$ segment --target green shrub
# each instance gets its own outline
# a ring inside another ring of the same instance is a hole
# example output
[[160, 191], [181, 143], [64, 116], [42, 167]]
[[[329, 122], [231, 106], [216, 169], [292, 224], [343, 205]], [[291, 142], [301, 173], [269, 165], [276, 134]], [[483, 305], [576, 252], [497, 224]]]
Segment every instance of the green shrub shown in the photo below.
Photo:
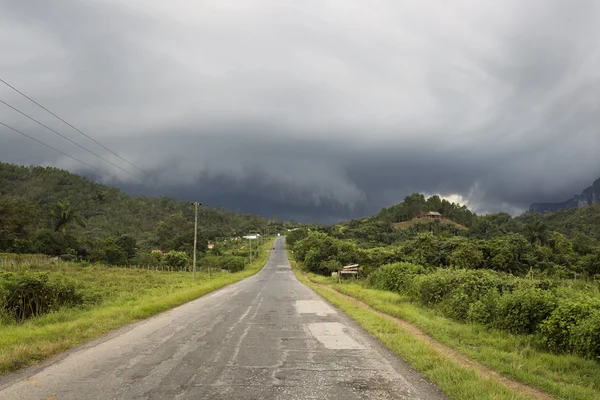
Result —
[[492, 291], [496, 291], [501, 294], [512, 290], [516, 284], [511, 278], [496, 272], [487, 270], [459, 270], [448, 269], [435, 271], [435, 273], [426, 275], [416, 281], [418, 285], [416, 292], [421, 303], [425, 305], [438, 305], [445, 315], [458, 320], [466, 320], [468, 315], [471, 304], [483, 299]]
[[589, 299], [571, 299], [563, 300], [547, 319], [540, 326], [540, 331], [542, 335], [542, 341], [550, 350], [558, 352], [567, 351], [572, 351], [577, 347], [585, 348], [585, 344], [576, 346], [575, 343], [579, 343], [585, 341], [586, 333], [586, 327], [577, 327], [597, 312], [600, 308], [600, 302], [597, 300]]
[[71, 282], [64, 280], [51, 280], [47, 273], [31, 272], [27, 272], [19, 275], [8, 273], [0, 274], [0, 297], [2, 309], [16, 320], [20, 321], [52, 311], [60, 307], [82, 304], [83, 300], [81, 294], [77, 292], [75, 285]]
[[64, 254], [60, 256], [60, 258], [61, 260], [67, 262], [72, 262], [77, 261], [77, 256], [72, 254]]
[[243, 257], [235, 256], [211, 256], [213, 255], [204, 257], [198, 262], [202, 269], [211, 270], [213, 271], [218, 270], [226, 270], [230, 272], [237, 272], [241, 271], [245, 268], [247, 259]]
[[574, 326], [571, 332], [571, 342], [574, 352], [575, 352], [585, 357], [600, 360], [600, 308], [592, 313], [589, 317]]
[[191, 262], [188, 256], [185, 252], [175, 251], [173, 250], [168, 252], [164, 256], [163, 261], [166, 266], [173, 270], [185, 270], [187, 266]]
[[382, 290], [387, 290], [400, 293], [410, 291], [415, 277], [426, 273], [426, 269], [420, 265], [404, 262], [397, 263], [384, 265], [369, 275], [367, 281], [370, 286]]
[[466, 316], [467, 321], [472, 322], [480, 323], [486, 325], [488, 324], [491, 319], [491, 316], [489, 312], [485, 303], [481, 300], [477, 300], [469, 305], [469, 307]]
[[220, 268], [226, 270], [230, 272], [237, 272], [242, 271], [245, 267], [245, 258], [241, 257], [233, 256], [225, 256], [221, 257]]
[[464, 269], [475, 269], [479, 268], [483, 265], [484, 259], [483, 252], [479, 249], [473, 244], [466, 244], [458, 247], [452, 252], [449, 258], [449, 264], [455, 268]]
[[320, 268], [320, 269], [329, 271], [330, 272], [334, 272], [339, 271], [342, 267], [342, 266], [341, 262], [337, 260], [332, 258], [322, 262]]
[[540, 324], [547, 318], [548, 318], [557, 305], [557, 300], [555, 296], [551, 291], [542, 289], [535, 287], [520, 287], [511, 293], [506, 293], [500, 297], [496, 310], [495, 321], [495, 325], [499, 328], [515, 333], [519, 333], [530, 334], [536, 332]]
[[457, 292], [461, 292], [471, 298], [473, 302], [483, 297], [489, 291], [495, 288], [502, 292], [511, 289], [514, 284], [507, 278], [495, 272], [487, 270], [437, 270], [437, 271], [424, 277], [420, 282], [420, 298], [422, 302], [427, 305], [432, 305], [441, 303], [442, 301], [451, 297]]

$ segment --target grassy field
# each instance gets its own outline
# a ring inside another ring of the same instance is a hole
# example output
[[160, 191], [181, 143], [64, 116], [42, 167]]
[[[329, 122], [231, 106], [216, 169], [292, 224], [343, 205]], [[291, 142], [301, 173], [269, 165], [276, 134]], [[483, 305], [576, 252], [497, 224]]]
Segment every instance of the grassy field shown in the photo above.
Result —
[[[533, 337], [522, 335], [512, 335], [505, 332], [486, 329], [478, 325], [457, 323], [430, 310], [413, 303], [407, 298], [395, 293], [366, 288], [356, 283], [338, 283], [331, 278], [308, 274], [310, 280], [361, 301], [376, 310], [408, 322], [433, 339], [494, 370], [521, 383], [540, 389], [556, 398], [567, 399], [600, 399], [600, 366], [598, 362], [567, 354], [552, 354], [535, 347]], [[427, 376], [453, 398], [516, 398], [527, 393], [508, 393], [484, 380], [478, 383], [460, 367], [447, 358], [440, 365], [440, 354], [427, 356], [433, 364], [423, 361], [428, 358], [422, 354], [427, 346], [413, 335], [409, 334], [390, 322], [386, 323], [374, 312], [360, 308], [340, 295], [324, 289], [301, 276], [303, 281], [358, 322], [373, 335]], [[478, 390], [471, 394], [469, 387], [475, 383]]]
[[83, 267], [77, 264], [62, 264], [54, 266], [28, 267], [40, 271], [46, 271], [54, 276], [64, 277], [76, 283], [78, 288], [90, 299], [85, 306], [61, 310], [28, 320], [22, 323], [9, 323], [5, 321], [0, 324], [0, 374], [4, 374], [39, 362], [72, 347], [129, 323], [146, 318], [194, 299], [232, 283], [239, 281], [258, 272], [266, 263], [273, 240], [264, 244], [258, 258], [241, 272], [233, 273], [214, 273], [210, 276], [205, 272], [198, 273], [196, 281], [192, 280], [191, 272], [166, 272], [98, 266]]

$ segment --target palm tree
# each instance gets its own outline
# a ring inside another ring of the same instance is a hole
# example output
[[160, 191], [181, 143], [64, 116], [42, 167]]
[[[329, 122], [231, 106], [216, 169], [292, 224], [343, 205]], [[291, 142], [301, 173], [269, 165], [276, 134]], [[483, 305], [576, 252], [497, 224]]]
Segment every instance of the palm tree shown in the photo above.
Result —
[[525, 235], [529, 241], [533, 244], [545, 245], [548, 243], [549, 235], [549, 230], [548, 225], [544, 222], [540, 220], [536, 219], [527, 224], [524, 231]]
[[63, 234], [66, 233], [66, 228], [68, 224], [75, 223], [81, 227], [85, 227], [83, 220], [77, 211], [75, 211], [68, 203], [57, 202], [56, 206], [52, 213], [52, 215], [55, 225], [55, 231], [61, 231]]

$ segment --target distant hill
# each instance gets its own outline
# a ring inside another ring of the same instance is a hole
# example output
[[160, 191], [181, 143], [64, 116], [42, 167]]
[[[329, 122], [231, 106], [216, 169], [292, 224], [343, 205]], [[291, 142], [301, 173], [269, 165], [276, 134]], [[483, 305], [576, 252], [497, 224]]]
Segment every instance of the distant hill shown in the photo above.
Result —
[[[422, 223], [430, 223], [433, 221], [426, 219], [416, 217], [408, 221], [401, 222], [397, 222], [392, 224], [395, 228], [402, 229], [409, 229], [411, 226]], [[468, 229], [463, 226], [449, 219], [445, 218], [440, 218], [439, 220], [441, 224], [447, 224], [455, 226], [460, 229]]]
[[564, 209], [552, 212], [548, 211], [541, 213], [526, 213], [516, 218], [516, 220], [525, 223], [536, 219], [540, 219], [546, 222], [551, 229], [573, 237], [580, 234], [600, 240], [600, 202], [584, 207]]
[[418, 216], [422, 212], [434, 211], [441, 213], [442, 217], [460, 225], [468, 227], [472, 224], [475, 216], [466, 206], [450, 202], [435, 195], [428, 198], [421, 194], [414, 193], [405, 198], [404, 201], [391, 207], [382, 209], [374, 218], [392, 223], [407, 222]]
[[556, 211], [564, 209], [584, 207], [590, 205], [600, 203], [600, 179], [597, 179], [591, 186], [582, 191], [582, 193], [562, 202], [554, 203], [533, 203], [530, 207], [530, 212], [541, 213], [547, 211]]
[[[124, 235], [130, 235], [142, 245], [152, 246], [155, 241], [155, 231], [160, 222], [172, 215], [180, 213], [188, 221], [193, 221], [193, 208], [188, 201], [174, 199], [167, 197], [153, 197], [125, 194], [119, 189], [94, 182], [90, 179], [55, 168], [32, 166], [22, 166], [4, 163], [0, 163], [0, 237], [10, 224], [18, 231], [28, 230], [33, 234], [40, 229], [55, 229], [52, 213], [56, 208], [57, 202], [65, 203], [82, 217], [82, 225], [72, 224], [67, 231], [82, 242]], [[208, 240], [242, 234], [252, 231], [262, 231], [269, 226], [274, 229], [278, 221], [268, 221], [260, 216], [248, 214], [240, 214], [217, 208], [201, 207], [199, 213], [199, 226]], [[7, 217], [10, 210], [13, 216]]]

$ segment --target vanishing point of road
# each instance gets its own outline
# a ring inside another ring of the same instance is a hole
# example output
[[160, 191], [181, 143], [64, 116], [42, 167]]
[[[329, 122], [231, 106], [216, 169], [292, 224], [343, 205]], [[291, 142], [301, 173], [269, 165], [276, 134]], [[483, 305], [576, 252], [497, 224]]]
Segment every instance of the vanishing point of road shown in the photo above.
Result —
[[298, 281], [288, 263], [282, 238], [277, 238], [266, 267], [254, 276], [149, 319], [127, 326], [40, 365], [0, 378], [0, 399], [14, 400], [55, 399], [251, 399], [425, 399], [432, 400], [445, 398], [439, 390], [369, 335], [352, 320], [331, 306], [309, 288]]

